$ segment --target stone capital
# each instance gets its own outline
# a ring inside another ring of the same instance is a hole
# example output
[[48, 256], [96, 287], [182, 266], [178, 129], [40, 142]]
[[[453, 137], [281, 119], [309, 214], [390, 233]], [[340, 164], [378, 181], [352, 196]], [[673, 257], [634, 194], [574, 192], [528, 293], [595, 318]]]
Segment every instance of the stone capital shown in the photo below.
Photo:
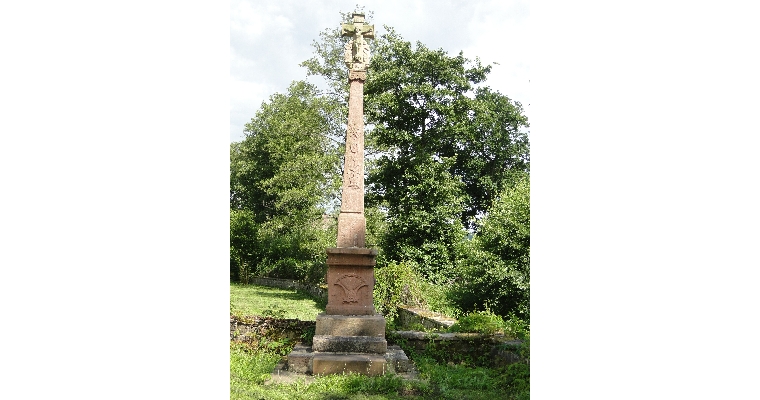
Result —
[[348, 76], [349, 81], [358, 80], [363, 82], [366, 81], [367, 75], [367, 71], [365, 70], [363, 71], [349, 70], [349, 78]]

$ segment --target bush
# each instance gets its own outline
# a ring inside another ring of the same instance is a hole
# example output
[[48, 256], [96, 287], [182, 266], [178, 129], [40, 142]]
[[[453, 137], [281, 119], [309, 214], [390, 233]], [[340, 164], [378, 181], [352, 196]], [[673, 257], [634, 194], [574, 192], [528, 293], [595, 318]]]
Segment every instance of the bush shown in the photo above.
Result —
[[529, 320], [530, 274], [530, 238], [529, 183], [526, 177], [509, 190], [505, 191], [492, 206], [487, 215], [480, 223], [481, 228], [478, 234], [473, 240], [462, 245], [458, 264], [459, 278], [449, 293], [450, 300], [465, 312], [489, 309], [498, 315], [505, 317], [513, 314], [524, 320]]
[[424, 304], [422, 287], [423, 281], [421, 277], [416, 273], [416, 269], [413, 263], [409, 262], [401, 263], [390, 263], [383, 267], [375, 268], [375, 284], [373, 294], [374, 304], [377, 311], [383, 314], [391, 327], [395, 325], [395, 320], [398, 315], [397, 308], [402, 305], [415, 306], [421, 306]]
[[334, 227], [323, 227], [321, 215], [316, 214], [309, 219], [303, 218], [278, 217], [260, 224], [256, 223], [254, 213], [246, 210], [231, 210], [230, 237], [230, 277], [233, 282], [249, 283], [249, 278], [256, 276], [266, 276], [274, 278], [291, 279], [314, 283], [323, 282], [327, 268], [325, 249], [334, 245], [336, 233]]
[[462, 317], [453, 325], [448, 329], [452, 332], [457, 332], [478, 333], [490, 335], [496, 333], [505, 331], [505, 321], [499, 316], [487, 311], [481, 311], [477, 312], [471, 312]]

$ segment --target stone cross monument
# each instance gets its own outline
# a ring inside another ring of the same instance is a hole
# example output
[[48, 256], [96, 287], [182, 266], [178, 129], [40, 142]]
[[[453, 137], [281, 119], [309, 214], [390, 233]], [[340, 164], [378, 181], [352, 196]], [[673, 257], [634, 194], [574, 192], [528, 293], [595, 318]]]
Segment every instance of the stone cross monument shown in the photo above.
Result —
[[326, 309], [327, 314], [354, 315], [375, 315], [372, 296], [376, 250], [365, 248], [366, 224], [364, 213], [364, 133], [363, 110], [363, 87], [367, 74], [367, 68], [370, 59], [369, 48], [365, 40], [374, 38], [374, 26], [364, 23], [364, 15], [354, 13], [352, 23], [345, 23], [341, 26], [342, 36], [352, 37], [346, 44], [344, 50], [345, 63], [348, 68], [349, 92], [349, 102], [342, 191], [342, 200], [338, 223], [337, 246], [327, 250], [328, 257], [327, 264], [328, 303]]
[[357, 373], [368, 375], [381, 375], [389, 372], [406, 373], [410, 365], [407, 357], [398, 346], [388, 346], [385, 337], [386, 322], [383, 316], [376, 313], [373, 305], [374, 269], [377, 250], [365, 248], [366, 220], [364, 214], [364, 149], [363, 86], [367, 76], [367, 69], [370, 59], [369, 48], [365, 39], [374, 39], [374, 26], [365, 23], [363, 14], [354, 13], [351, 23], [342, 24], [342, 35], [351, 37], [344, 47], [345, 62], [348, 68], [349, 92], [349, 105], [342, 190], [342, 200], [338, 223], [337, 246], [326, 250], [328, 269], [326, 279], [328, 287], [328, 301], [325, 312], [316, 317], [316, 328], [312, 347], [297, 346], [288, 357], [288, 370], [298, 373], [324, 374]]
[[374, 38], [374, 26], [365, 24], [363, 14], [354, 14], [353, 23], [349, 24], [342, 24], [342, 36], [348, 36], [353, 38], [346, 43], [344, 52], [345, 62], [349, 70], [349, 104], [342, 192], [342, 200], [340, 213], [338, 221], [338, 232], [337, 247], [354, 247], [363, 248], [365, 244], [366, 221], [364, 215], [364, 133], [363, 110], [363, 86], [366, 78], [370, 55], [365, 38]]

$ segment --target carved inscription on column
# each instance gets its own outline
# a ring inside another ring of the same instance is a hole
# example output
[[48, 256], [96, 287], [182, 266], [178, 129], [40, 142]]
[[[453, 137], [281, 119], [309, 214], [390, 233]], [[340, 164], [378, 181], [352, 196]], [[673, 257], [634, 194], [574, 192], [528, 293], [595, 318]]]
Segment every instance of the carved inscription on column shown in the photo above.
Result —
[[363, 154], [359, 154], [359, 144], [360, 136], [359, 134], [360, 128], [350, 125], [347, 130], [347, 150], [345, 162], [346, 175], [346, 180], [348, 188], [361, 189], [360, 181], [363, 185], [363, 169], [360, 161], [360, 157], [363, 157]]

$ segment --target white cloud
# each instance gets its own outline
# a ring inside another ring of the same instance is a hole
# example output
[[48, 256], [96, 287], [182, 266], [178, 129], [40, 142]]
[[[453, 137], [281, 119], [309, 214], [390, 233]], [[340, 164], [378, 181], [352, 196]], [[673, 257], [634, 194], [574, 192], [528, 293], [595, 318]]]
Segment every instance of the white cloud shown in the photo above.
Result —
[[[366, 11], [374, 11], [372, 22], [379, 34], [384, 33], [383, 25], [392, 26], [404, 39], [414, 43], [419, 41], [432, 49], [443, 49], [453, 56], [463, 50], [465, 56], [471, 59], [479, 56], [486, 65], [496, 62], [486, 84], [515, 100], [522, 102], [526, 109], [529, 102], [528, 87], [529, 72], [528, 7], [525, 0], [500, 1], [418, 0], [369, 0], [364, 3]], [[313, 55], [312, 41], [317, 40], [321, 31], [339, 24], [339, 12], [352, 11], [356, 4], [353, 0], [329, 0], [317, 3], [288, 0], [274, 2], [236, 1], [232, 3], [230, 42], [230, 71], [233, 89], [231, 100], [231, 138], [239, 137], [242, 125], [251, 119], [263, 100], [275, 92], [284, 92], [292, 80], [306, 79], [306, 72], [298, 64]], [[308, 78], [315, 83], [319, 79]]]
[[230, 25], [231, 35], [245, 37], [250, 40], [254, 40], [260, 37], [264, 31], [266, 20], [266, 13], [254, 9], [251, 3], [243, 1], [233, 1], [231, 5], [231, 16]]
[[262, 102], [266, 101], [270, 96], [276, 92], [285, 90], [271, 85], [258, 82], [252, 82], [240, 80], [232, 80], [230, 87], [230, 140], [234, 141], [238, 141], [242, 139], [244, 126], [255, 114]]

